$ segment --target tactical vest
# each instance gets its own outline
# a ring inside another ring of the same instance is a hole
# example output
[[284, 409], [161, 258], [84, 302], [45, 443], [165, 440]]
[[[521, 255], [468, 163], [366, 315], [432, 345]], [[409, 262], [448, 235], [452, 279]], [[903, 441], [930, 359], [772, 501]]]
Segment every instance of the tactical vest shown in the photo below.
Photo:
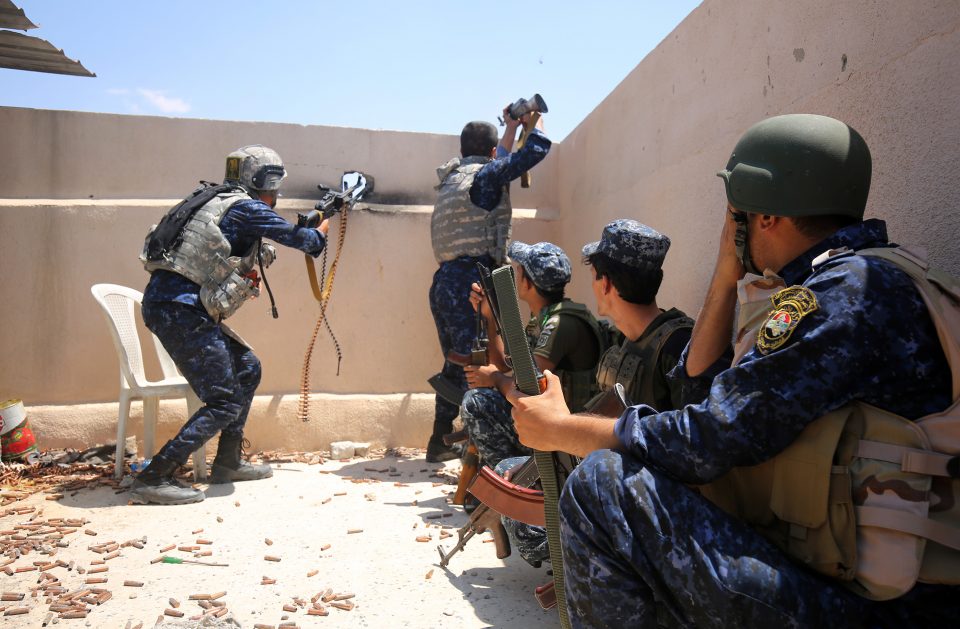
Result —
[[672, 334], [679, 329], [693, 327], [694, 321], [677, 309], [671, 309], [668, 313], [671, 317], [664, 321], [649, 335], [635, 342], [625, 338], [621, 346], [608, 348], [601, 359], [597, 374], [597, 383], [601, 392], [587, 404], [588, 409], [619, 382], [625, 388], [628, 398], [634, 403], [648, 404], [658, 410], [667, 410], [673, 407], [670, 400], [655, 400], [654, 385], [657, 375], [656, 367], [662, 349]]
[[437, 187], [438, 197], [431, 219], [431, 237], [434, 254], [438, 264], [464, 256], [478, 257], [489, 254], [498, 264], [502, 264], [506, 256], [506, 244], [511, 234], [511, 207], [508, 190], [505, 186], [499, 203], [493, 210], [488, 211], [474, 204], [470, 197], [470, 189], [478, 172], [491, 159], [474, 156], [462, 159], [456, 158], [436, 170], [441, 182]]
[[[927, 306], [952, 371], [952, 405], [944, 411], [912, 421], [861, 402], [852, 403], [812, 422], [788, 448], [763, 464], [735, 469], [720, 479], [699, 489], [705, 496], [726, 511], [752, 525], [786, 553], [814, 569], [836, 579], [860, 595], [873, 600], [888, 600], [905, 594], [917, 583], [960, 584], [960, 323], [960, 281], [929, 267], [922, 253], [902, 247], [860, 250], [857, 255], [880, 257], [896, 265], [912, 278]], [[814, 267], [830, 257], [850, 253], [842, 250], [828, 252], [814, 261]]]
[[183, 229], [181, 243], [157, 261], [148, 261], [146, 257], [146, 245], [156, 225], [152, 226], [147, 236], [140, 258], [148, 272], [160, 269], [175, 272], [200, 285], [200, 300], [211, 317], [218, 321], [228, 318], [248, 299], [259, 295], [259, 289], [245, 275], [252, 271], [257, 262], [261, 245], [258, 240], [243, 256], [230, 256], [231, 246], [220, 230], [219, 224], [229, 208], [236, 203], [251, 198], [245, 193], [229, 192], [215, 197], [195, 212]]
[[[576, 371], [568, 369], [557, 370], [566, 402], [571, 411], [575, 413], [582, 411], [588, 401], [593, 397], [597, 390], [596, 383], [597, 365], [590, 368]], [[549, 319], [557, 315], [574, 317], [585, 323], [589, 328], [597, 341], [599, 350], [601, 354], [606, 348], [605, 338], [595, 317], [585, 305], [567, 300], [563, 300], [552, 306], [545, 319]]]

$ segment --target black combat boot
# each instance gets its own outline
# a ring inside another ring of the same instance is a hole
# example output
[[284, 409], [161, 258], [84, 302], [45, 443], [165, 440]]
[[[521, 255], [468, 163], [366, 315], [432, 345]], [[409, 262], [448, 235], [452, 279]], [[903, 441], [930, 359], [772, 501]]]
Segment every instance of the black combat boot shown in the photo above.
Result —
[[461, 457], [462, 449], [458, 444], [451, 446], [444, 444], [442, 437], [432, 436], [428, 443], [426, 455], [426, 461], [430, 463], [440, 463]]
[[203, 491], [181, 485], [173, 477], [180, 465], [159, 455], [153, 457], [148, 466], [140, 472], [134, 480], [130, 490], [131, 499], [135, 502], [143, 504], [151, 503], [169, 505], [187, 504], [203, 501], [205, 497]]
[[241, 459], [243, 440], [243, 435], [227, 435], [221, 434], [218, 447], [217, 453], [212, 465], [211, 484], [220, 484], [232, 482], [262, 479], [272, 477], [272, 468], [268, 465], [254, 465]]

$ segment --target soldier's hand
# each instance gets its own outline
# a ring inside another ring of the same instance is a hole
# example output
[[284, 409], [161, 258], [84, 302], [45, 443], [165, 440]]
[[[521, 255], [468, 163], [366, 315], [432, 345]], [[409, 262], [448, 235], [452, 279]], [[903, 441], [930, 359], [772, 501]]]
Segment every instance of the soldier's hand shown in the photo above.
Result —
[[521, 115], [521, 119], [514, 119], [510, 114], [510, 108], [511, 104], [504, 107], [502, 119], [503, 119], [507, 128], [515, 129], [519, 127], [522, 121], [523, 117]]
[[496, 386], [495, 374], [500, 372], [495, 365], [485, 365], [481, 366], [471, 365], [466, 365], [464, 369], [468, 387], [472, 389], [477, 388], [490, 388]]
[[478, 283], [473, 283], [471, 286], [471, 291], [469, 297], [469, 299], [474, 311], [480, 310], [481, 315], [488, 321], [492, 321], [493, 317], [493, 313], [483, 290]]
[[325, 237], [328, 233], [329, 229], [329, 219], [324, 219], [316, 229], [322, 233]]
[[547, 369], [544, 373], [547, 383], [546, 389], [540, 395], [530, 396], [515, 390], [508, 393], [507, 398], [514, 407], [512, 414], [516, 430], [521, 443], [533, 449], [551, 451], [564, 449], [559, 446], [565, 419], [571, 415], [564, 399], [559, 378]]
[[726, 285], [734, 285], [743, 278], [746, 272], [744, 267], [737, 255], [735, 239], [737, 223], [734, 219], [734, 209], [728, 205], [721, 234], [718, 256], [715, 271], [715, 279]]

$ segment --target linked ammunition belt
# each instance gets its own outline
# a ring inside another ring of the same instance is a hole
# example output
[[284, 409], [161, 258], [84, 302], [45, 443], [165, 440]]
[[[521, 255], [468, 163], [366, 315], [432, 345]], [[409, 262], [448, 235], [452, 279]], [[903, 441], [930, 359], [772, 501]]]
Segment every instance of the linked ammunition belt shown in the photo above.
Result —
[[338, 239], [336, 253], [327, 273], [327, 248], [323, 248], [322, 261], [323, 275], [321, 275], [323, 286], [321, 291], [317, 278], [315, 267], [310, 256], [306, 256], [306, 264], [313, 294], [319, 305], [320, 311], [305, 354], [301, 375], [301, 387], [298, 408], [298, 417], [305, 422], [309, 420], [310, 372], [313, 352], [321, 327], [324, 326], [330, 335], [333, 342], [337, 356], [337, 375], [339, 375], [342, 358], [342, 352], [338, 341], [333, 332], [326, 314], [328, 304], [332, 293], [334, 281], [346, 234], [348, 211], [338, 212], [339, 220]]

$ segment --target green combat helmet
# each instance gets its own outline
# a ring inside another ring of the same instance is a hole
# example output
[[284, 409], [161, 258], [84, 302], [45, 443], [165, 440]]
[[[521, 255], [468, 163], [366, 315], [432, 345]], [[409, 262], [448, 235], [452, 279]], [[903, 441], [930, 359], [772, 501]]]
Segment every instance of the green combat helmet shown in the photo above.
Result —
[[728, 201], [737, 211], [789, 217], [839, 215], [862, 219], [871, 182], [871, 156], [865, 141], [857, 131], [840, 121], [824, 116], [808, 114], [790, 114], [767, 118], [748, 129], [738, 142], [725, 169], [717, 174], [724, 179]]

